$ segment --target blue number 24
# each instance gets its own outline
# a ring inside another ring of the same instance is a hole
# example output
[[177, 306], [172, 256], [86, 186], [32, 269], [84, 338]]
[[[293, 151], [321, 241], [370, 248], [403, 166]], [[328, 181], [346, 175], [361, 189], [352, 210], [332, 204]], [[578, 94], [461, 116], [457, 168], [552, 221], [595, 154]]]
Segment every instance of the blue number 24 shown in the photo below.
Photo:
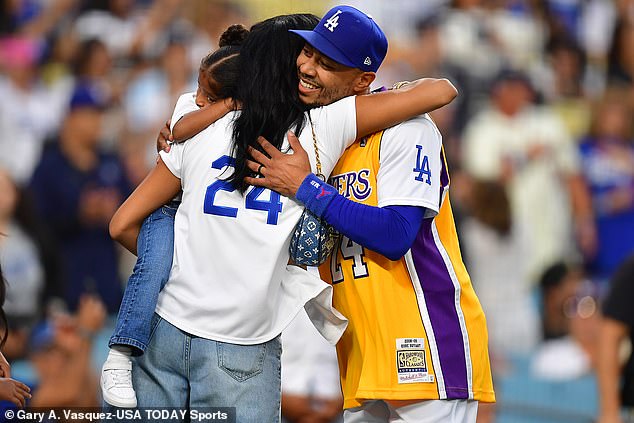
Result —
[[[282, 210], [282, 204], [280, 200], [280, 194], [260, 187], [254, 187], [246, 194], [245, 205], [246, 209], [268, 211], [267, 224], [276, 225], [278, 221], [279, 214]], [[232, 192], [236, 189], [229, 183], [224, 181], [218, 180], [208, 186], [205, 194], [203, 211], [207, 214], [236, 218], [238, 214], [238, 208], [222, 206], [214, 204], [215, 196], [218, 191], [225, 191]], [[224, 155], [212, 163], [211, 168], [220, 170], [226, 167], [235, 167], [235, 159], [230, 156]], [[268, 200], [259, 200], [258, 197], [265, 191], [271, 192]]]

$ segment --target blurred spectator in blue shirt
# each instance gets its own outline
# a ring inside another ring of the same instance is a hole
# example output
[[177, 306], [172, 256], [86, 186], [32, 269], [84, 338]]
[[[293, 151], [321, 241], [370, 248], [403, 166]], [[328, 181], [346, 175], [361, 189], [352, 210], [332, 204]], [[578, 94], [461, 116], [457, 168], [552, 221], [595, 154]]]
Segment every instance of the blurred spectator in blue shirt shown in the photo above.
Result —
[[591, 276], [598, 281], [604, 281], [610, 278], [616, 267], [620, 263], [630, 254], [634, 252], [634, 147], [631, 117], [633, 111], [621, 89], [616, 88], [607, 92], [595, 110], [592, 129], [581, 141], [579, 146], [581, 154], [583, 174], [590, 189], [598, 236], [598, 247], [594, 256], [589, 259], [589, 271]]
[[36, 169], [30, 185], [38, 210], [49, 225], [58, 243], [61, 256], [64, 282], [64, 297], [70, 310], [75, 310], [81, 295], [88, 292], [99, 296], [105, 303], [110, 314], [116, 312], [121, 298], [121, 285], [119, 277], [117, 252], [108, 232], [108, 225], [112, 215], [132, 190], [120, 159], [116, 155], [102, 151], [99, 142], [100, 126], [105, 103], [89, 85], [77, 85], [71, 99], [69, 112], [56, 141], [48, 145], [39, 164]]

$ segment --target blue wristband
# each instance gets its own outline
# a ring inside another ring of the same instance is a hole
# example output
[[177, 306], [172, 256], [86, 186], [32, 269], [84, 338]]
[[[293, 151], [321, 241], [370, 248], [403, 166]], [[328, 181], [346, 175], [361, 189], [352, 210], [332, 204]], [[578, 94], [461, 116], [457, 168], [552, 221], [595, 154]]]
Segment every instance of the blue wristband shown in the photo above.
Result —
[[303, 181], [296, 194], [296, 199], [304, 204], [306, 208], [319, 217], [324, 219], [344, 235], [363, 246], [379, 253], [392, 260], [398, 260], [410, 249], [419, 231], [425, 215], [425, 208], [417, 206], [387, 206], [382, 208], [354, 202], [338, 194], [337, 190], [320, 179], [315, 174], [310, 174]]
[[296, 199], [301, 202], [312, 212], [321, 218], [324, 212], [330, 203], [335, 197], [337, 193], [336, 189], [323, 181], [314, 174], [310, 173], [304, 180], [300, 186], [296, 194]]

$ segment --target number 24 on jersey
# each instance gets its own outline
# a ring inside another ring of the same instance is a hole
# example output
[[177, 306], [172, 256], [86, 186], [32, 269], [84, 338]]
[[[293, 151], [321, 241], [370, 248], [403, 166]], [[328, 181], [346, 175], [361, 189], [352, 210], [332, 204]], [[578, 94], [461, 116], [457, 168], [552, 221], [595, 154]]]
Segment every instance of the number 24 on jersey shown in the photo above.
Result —
[[[247, 194], [245, 198], [245, 208], [248, 209], [264, 211], [268, 213], [267, 218], [267, 224], [273, 225], [277, 225], [279, 214], [281, 213], [283, 204], [280, 200], [280, 194], [261, 187], [253, 187]], [[208, 186], [205, 194], [203, 211], [207, 214], [236, 218], [238, 217], [238, 208], [223, 206], [216, 203], [216, 194], [220, 191], [234, 192], [235, 188], [229, 183], [221, 180], [217, 180]], [[223, 155], [212, 163], [211, 168], [221, 170], [226, 167], [235, 167], [235, 159], [227, 155]], [[269, 198], [263, 200], [258, 198], [266, 191], [270, 194]]]

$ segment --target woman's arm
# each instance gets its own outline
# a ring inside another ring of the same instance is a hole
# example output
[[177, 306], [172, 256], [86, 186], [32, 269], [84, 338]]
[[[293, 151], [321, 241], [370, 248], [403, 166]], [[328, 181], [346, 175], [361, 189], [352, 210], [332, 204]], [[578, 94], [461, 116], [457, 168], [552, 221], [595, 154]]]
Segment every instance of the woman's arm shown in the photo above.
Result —
[[137, 237], [144, 219], [155, 210], [172, 199], [178, 193], [181, 188], [180, 180], [170, 171], [160, 158], [155, 167], [114, 214], [109, 226], [111, 237], [135, 255], [137, 248]]
[[443, 79], [424, 78], [404, 85], [400, 88], [377, 93], [356, 96], [357, 139], [380, 130], [397, 124], [413, 117], [432, 111], [448, 104], [458, 95], [457, 90], [449, 80]]
[[231, 99], [227, 98], [205, 106], [197, 110], [188, 113], [184, 115], [175, 123], [172, 131], [172, 135], [175, 142], [182, 142], [194, 136], [206, 128], [210, 125], [226, 115], [229, 111], [233, 109], [233, 103]]

